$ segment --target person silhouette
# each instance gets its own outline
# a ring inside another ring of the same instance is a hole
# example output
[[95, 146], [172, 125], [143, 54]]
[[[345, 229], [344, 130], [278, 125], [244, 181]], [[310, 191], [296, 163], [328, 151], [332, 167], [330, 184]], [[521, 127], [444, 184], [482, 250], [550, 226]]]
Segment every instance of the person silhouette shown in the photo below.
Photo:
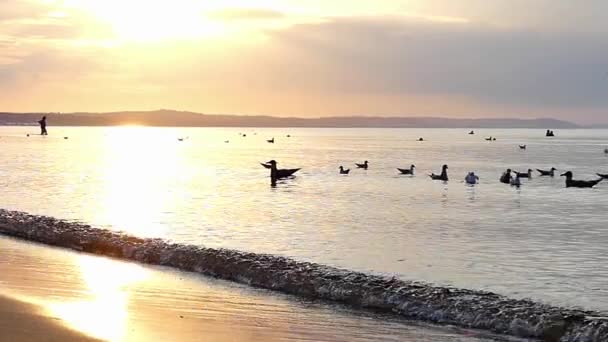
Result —
[[41, 131], [41, 135], [48, 135], [48, 133], [46, 127], [46, 116], [42, 116], [44, 117], [39, 121], [38, 122], [40, 125]]

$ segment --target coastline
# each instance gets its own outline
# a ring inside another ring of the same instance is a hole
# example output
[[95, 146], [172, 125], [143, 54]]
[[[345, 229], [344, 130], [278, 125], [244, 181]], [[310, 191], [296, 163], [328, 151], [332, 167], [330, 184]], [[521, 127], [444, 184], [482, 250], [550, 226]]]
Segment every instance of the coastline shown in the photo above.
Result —
[[356, 308], [366, 308], [394, 314], [415, 320], [484, 330], [516, 337], [542, 339], [546, 341], [596, 341], [608, 339], [608, 319], [604, 318], [597, 312], [561, 308], [525, 300], [515, 300], [489, 292], [437, 287], [423, 283], [409, 282], [340, 269], [322, 265], [298, 262], [290, 259], [274, 256], [169, 243], [160, 239], [145, 239], [52, 218], [0, 210], [0, 233], [18, 238], [90, 253], [137, 261], [141, 263], [165, 266], [298, 296], [339, 302]]

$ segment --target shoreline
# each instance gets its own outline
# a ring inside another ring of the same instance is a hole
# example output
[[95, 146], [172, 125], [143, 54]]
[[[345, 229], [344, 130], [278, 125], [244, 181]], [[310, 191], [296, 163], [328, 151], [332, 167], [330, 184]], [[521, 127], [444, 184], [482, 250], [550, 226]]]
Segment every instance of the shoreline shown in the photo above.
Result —
[[74, 341], [93, 342], [102, 341], [70, 329], [62, 324], [59, 320], [44, 314], [43, 310], [34, 305], [0, 294], [0, 334], [3, 339], [16, 342], [23, 341], [40, 341], [53, 342]]
[[113, 231], [94, 228], [90, 226], [42, 216], [35, 216], [20, 212], [0, 210], [0, 234], [93, 254], [97, 254], [149, 264], [166, 266], [302, 297], [339, 302], [357, 308], [371, 309], [395, 314], [409, 319], [483, 330], [516, 337], [542, 339], [546, 341], [593, 341], [608, 340], [608, 320], [598, 312], [562, 308], [538, 303], [528, 300], [515, 300], [493, 293], [461, 289], [436, 287], [432, 285], [383, 277], [269, 255], [208, 248], [172, 243], [159, 239], [143, 239]]

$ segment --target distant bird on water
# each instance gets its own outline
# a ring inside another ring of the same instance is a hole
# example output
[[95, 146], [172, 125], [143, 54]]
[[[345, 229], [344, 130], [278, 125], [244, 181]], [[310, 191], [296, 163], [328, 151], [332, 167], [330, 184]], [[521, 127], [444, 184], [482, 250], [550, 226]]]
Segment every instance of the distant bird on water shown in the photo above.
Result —
[[524, 150], [528, 147], [525, 145], [519, 145], [519, 148], [523, 150]]
[[465, 178], [465, 182], [470, 185], [474, 185], [478, 183], [479, 179], [479, 177], [473, 172], [469, 172]]
[[553, 167], [549, 170], [545, 170], [539, 169], [536, 170], [540, 173], [541, 176], [547, 176], [554, 177], [555, 173], [554, 171], [558, 170], [557, 169]]
[[354, 164], [358, 167], [356, 168], [361, 168], [367, 170], [368, 168], [368, 162], [366, 159], [363, 164], [357, 163]]
[[510, 185], [518, 187], [522, 185], [521, 184], [520, 176], [516, 171], [516, 175], [515, 177], [511, 177], [510, 181]]
[[437, 175], [433, 173], [430, 175], [431, 179], [436, 180], [448, 181], [448, 177], [447, 173], [448, 167], [447, 165], [443, 165], [442, 167], [442, 171], [440, 175]]
[[472, 135], [474, 135], [476, 133], [472, 130], [467, 134]]
[[512, 178], [511, 175], [512, 171], [511, 169], [507, 169], [502, 175], [500, 178], [500, 182], [506, 184], [510, 184], [511, 178]]
[[274, 143], [275, 141], [274, 136], [272, 139], [268, 139], [267, 142], [270, 143]]
[[270, 166], [271, 174], [271, 180], [273, 184], [279, 179], [286, 178], [291, 176], [295, 173], [300, 170], [300, 168], [292, 169], [277, 169], [277, 163], [275, 160], [271, 160], [266, 163]]
[[520, 172], [514, 171], [515, 174], [520, 178], [532, 178], [532, 172], [534, 172], [530, 169], [528, 169], [527, 172]]
[[343, 166], [340, 166], [339, 169], [339, 173], [344, 175], [349, 174], [350, 170], [351, 169], [344, 169]]
[[569, 171], [561, 175], [566, 177], [566, 187], [588, 188], [592, 188], [593, 187], [602, 181], [605, 178], [600, 178], [596, 180], [574, 180], [573, 177], [573, 173]]
[[415, 165], [412, 164], [409, 169], [407, 169], [397, 168], [397, 169], [401, 174], [406, 175], [414, 175]]
[[489, 137], [484, 139], [487, 141], [492, 141], [493, 138], [491, 137]]
[[425, 140], [421, 137], [417, 140], [419, 141], [423, 141]]

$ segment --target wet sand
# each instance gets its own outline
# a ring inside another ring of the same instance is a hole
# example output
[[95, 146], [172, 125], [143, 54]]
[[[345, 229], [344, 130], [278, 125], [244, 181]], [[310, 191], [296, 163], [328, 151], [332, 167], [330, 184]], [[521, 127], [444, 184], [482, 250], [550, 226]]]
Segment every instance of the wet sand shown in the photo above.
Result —
[[[74, 334], [59, 335], [57, 341], [87, 340], [63, 326], [106, 341], [136, 341], [159, 340], [184, 341], [275, 341], [298, 340], [331, 341], [431, 341], [445, 342], [468, 341], [492, 341], [499, 337], [468, 330], [462, 330], [415, 323], [389, 316], [349, 309], [338, 305], [301, 300], [297, 298], [185, 272], [176, 271], [162, 267], [146, 266], [28, 243], [0, 236], [0, 294], [30, 303], [2, 305], [0, 320], [19, 332], [19, 324], [10, 322], [17, 321], [25, 327], [38, 327], [36, 331], [46, 334]], [[5, 333], [9, 330], [0, 329], [0, 340], [20, 340]]]
[[91, 342], [100, 340], [92, 338], [68, 328], [59, 320], [51, 317], [40, 308], [34, 305], [28, 304], [8, 297], [0, 296], [0, 340], [17, 342], [26, 341], [41, 341], [52, 342], [75, 341]]

